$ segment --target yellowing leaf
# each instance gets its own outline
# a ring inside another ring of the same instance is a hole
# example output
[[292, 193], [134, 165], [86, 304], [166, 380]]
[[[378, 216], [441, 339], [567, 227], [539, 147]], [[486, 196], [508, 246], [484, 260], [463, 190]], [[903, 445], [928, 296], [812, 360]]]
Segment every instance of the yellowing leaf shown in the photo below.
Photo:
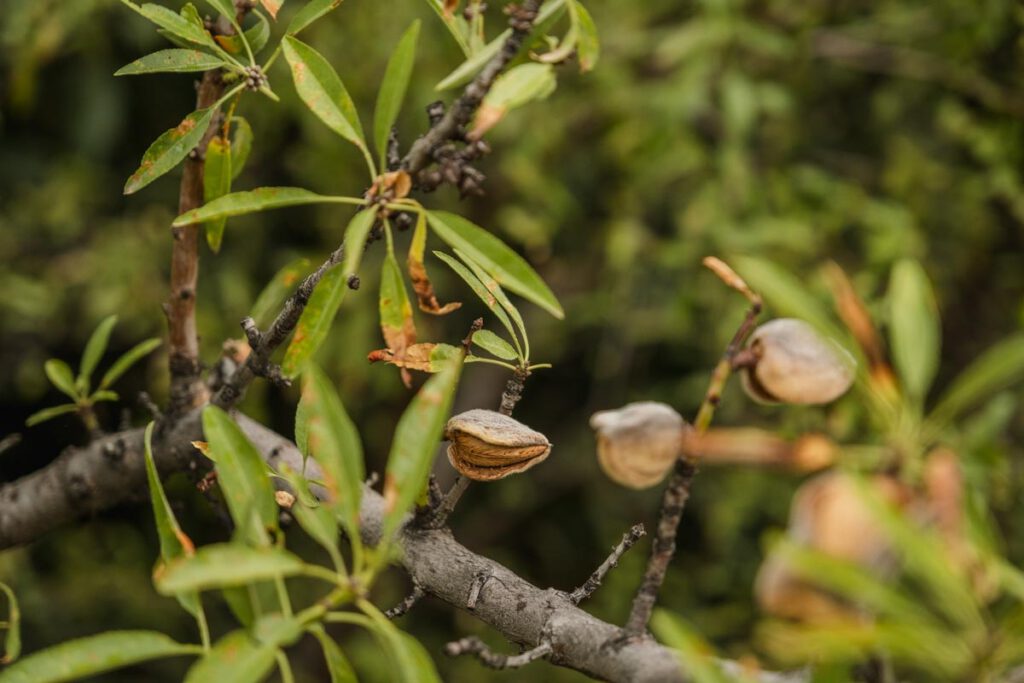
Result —
[[187, 156], [199, 142], [209, 126], [215, 107], [210, 107], [193, 111], [177, 126], [166, 131], [152, 143], [143, 156], [140, 166], [127, 181], [124, 187], [124, 194], [131, 194], [141, 189], [172, 169]]
[[[401, 272], [393, 253], [388, 253], [382, 265], [379, 301], [380, 324], [386, 348], [397, 361], [404, 361], [406, 349], [416, 342], [416, 331], [412, 316], [412, 310], [404, 284]], [[411, 376], [407, 370], [400, 365], [402, 382], [408, 387], [411, 387]]]
[[[229, 193], [233, 176], [231, 146], [229, 142], [220, 136], [216, 136], [210, 140], [206, 150], [204, 174], [204, 202], [208, 203]], [[207, 242], [213, 252], [219, 252], [226, 223], [227, 217], [222, 216], [208, 221], [205, 224]]]
[[425, 217], [421, 212], [418, 218], [416, 227], [410, 244], [407, 263], [410, 279], [417, 298], [420, 310], [435, 315], [444, 315], [461, 307], [461, 302], [453, 302], [440, 306], [424, 264], [424, 256], [427, 232], [427, 225]]

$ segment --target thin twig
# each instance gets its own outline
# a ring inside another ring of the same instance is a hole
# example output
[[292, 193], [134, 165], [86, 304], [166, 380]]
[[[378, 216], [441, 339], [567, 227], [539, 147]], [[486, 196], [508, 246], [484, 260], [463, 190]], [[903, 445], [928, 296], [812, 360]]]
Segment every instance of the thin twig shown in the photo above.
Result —
[[624, 534], [620, 542], [606, 559], [592, 574], [585, 583], [570, 593], [569, 597], [574, 604], [578, 604], [592, 595], [600, 586], [605, 577], [617, 564], [622, 555], [630, 549], [646, 533], [643, 523], [638, 523]]
[[414, 582], [412, 591], [399, 603], [385, 612], [385, 616], [389, 619], [395, 619], [404, 615], [415, 606], [418, 602], [425, 594], [424, 590], [418, 584]]
[[[627, 637], [642, 635], [645, 631], [669, 564], [675, 553], [678, 526], [690, 492], [690, 488], [698, 470], [696, 454], [684, 451], [676, 461], [671, 479], [663, 494], [660, 515], [645, 574], [635, 596], [625, 630]], [[762, 307], [762, 299], [726, 264], [713, 256], [704, 259], [704, 265], [714, 272], [727, 285], [744, 295], [752, 303], [712, 374], [707, 391], [698, 411], [694, 424], [695, 433], [700, 434], [706, 431], [712, 420], [726, 383], [732, 371], [735, 358], [746, 339], [753, 330]]]
[[478, 637], [470, 636], [448, 643], [445, 648], [445, 653], [449, 656], [471, 655], [475, 656], [486, 666], [493, 669], [510, 669], [519, 668], [548, 655], [553, 651], [550, 642], [544, 642], [533, 648], [516, 655], [507, 655], [494, 652]]

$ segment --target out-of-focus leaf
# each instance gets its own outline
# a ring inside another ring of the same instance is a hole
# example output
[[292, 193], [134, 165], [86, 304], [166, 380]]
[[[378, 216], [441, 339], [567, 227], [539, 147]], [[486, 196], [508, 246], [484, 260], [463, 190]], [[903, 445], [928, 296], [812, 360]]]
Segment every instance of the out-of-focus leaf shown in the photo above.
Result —
[[301, 559], [287, 551], [276, 547], [253, 548], [234, 543], [223, 543], [203, 546], [196, 550], [194, 555], [180, 557], [167, 563], [153, 578], [158, 592], [164, 595], [175, 595], [181, 593], [244, 585], [285, 576], [301, 575], [306, 568]]
[[73, 399], [77, 399], [78, 395], [75, 385], [75, 381], [71, 368], [64, 361], [57, 359], [50, 359], [44, 363], [44, 372], [52, 384], [63, 393]]
[[893, 267], [888, 293], [889, 315], [889, 334], [893, 359], [906, 393], [917, 406], [923, 403], [938, 367], [941, 336], [937, 307], [931, 285], [921, 265], [911, 259], [903, 259]]
[[451, 405], [462, 367], [464, 351], [444, 369], [427, 380], [402, 415], [395, 429], [384, 481], [385, 515], [382, 537], [388, 540], [424, 489]]
[[77, 404], [63, 404], [43, 409], [34, 413], [27, 418], [25, 423], [27, 427], [31, 427], [41, 423], [65, 414], [74, 412], [78, 410]]
[[[393, 254], [389, 252], [382, 263], [381, 280], [379, 295], [379, 304], [380, 324], [387, 352], [398, 361], [404, 360], [406, 349], [416, 342], [416, 331], [412, 316], [412, 309], [405, 287], [400, 268]], [[411, 377], [407, 370], [400, 367], [402, 381], [407, 387], [411, 387]]]
[[310, 263], [307, 258], [299, 258], [290, 262], [277, 271], [271, 280], [259, 294], [249, 314], [261, 329], [265, 327], [272, 322], [273, 318], [283, 305], [285, 300], [295, 285], [309, 269]]
[[289, 35], [282, 40], [284, 54], [290, 66], [297, 93], [313, 113], [339, 135], [365, 150], [366, 144], [356, 109], [344, 85], [333, 68], [322, 55], [308, 45]]
[[165, 72], [173, 73], [192, 72], [199, 72], [221, 67], [227, 64], [221, 59], [213, 55], [196, 50], [188, 49], [166, 49], [145, 56], [123, 67], [113, 74], [117, 76], [134, 75]]
[[472, 342], [497, 357], [507, 360], [516, 360], [519, 356], [515, 349], [505, 341], [489, 330], [482, 329], [475, 332], [472, 338]]
[[278, 530], [278, 510], [266, 466], [258, 453], [229, 415], [216, 406], [207, 406], [203, 411], [203, 427], [208, 446], [215, 460], [218, 481], [236, 526], [249, 543], [259, 545], [265, 537], [265, 530]]
[[261, 4], [272, 17], [276, 20], [277, 14], [284, 2], [284, 0], [260, 0]]
[[250, 154], [254, 137], [252, 129], [246, 118], [233, 115], [232, 120], [235, 126], [231, 141], [232, 175], [232, 180], [236, 179], [243, 169]]
[[209, 107], [192, 112], [177, 126], [166, 131], [153, 142], [143, 155], [140, 166], [127, 181], [124, 188], [124, 194], [131, 194], [143, 188], [178, 165], [199, 142], [209, 125], [216, 107]]
[[[152, 453], [152, 434], [155, 423], [151, 422], [146, 428], [144, 440], [145, 447], [144, 455], [151, 501], [160, 547], [161, 561], [154, 573], [162, 572], [167, 563], [181, 557], [189, 557], [196, 552], [191, 540], [181, 529], [175, 516], [162, 486]], [[202, 608], [198, 594], [194, 592], [181, 592], [175, 596], [184, 609], [194, 616], [198, 616]]]
[[309, 449], [323, 471], [324, 483], [330, 495], [329, 504], [337, 510], [350, 537], [358, 538], [359, 509], [365, 472], [362, 445], [356, 428], [347, 414], [340, 398], [327, 376], [314, 365], [310, 364], [304, 373], [303, 394], [302, 400], [307, 404], [309, 417], [308, 431]]
[[216, 12], [222, 15], [231, 22], [234, 23], [236, 19], [236, 11], [234, 5], [233, 0], [205, 0], [206, 4]]
[[[260, 12], [253, 12], [257, 18], [257, 23], [243, 33], [254, 55], [259, 53], [266, 46], [271, 34], [270, 22]], [[237, 35], [227, 36], [219, 35], [214, 38], [224, 50], [233, 55], [241, 55], [246, 54], [243, 42]]]
[[287, 29], [287, 35], [295, 35], [326, 14], [336, 8], [341, 4], [342, 0], [310, 0], [295, 14]]
[[452, 302], [442, 306], [438, 301], [424, 264], [424, 256], [427, 233], [427, 225], [425, 217], [421, 212], [418, 217], [416, 226], [408, 252], [407, 265], [414, 292], [417, 297], [419, 307], [422, 311], [436, 315], [443, 315], [459, 308], [462, 304], [458, 302]]
[[400, 630], [376, 609], [366, 609], [367, 615], [371, 618], [372, 631], [388, 655], [396, 680], [405, 683], [442, 683], [431, 658], [425, 648], [411, 635]]
[[499, 76], [476, 112], [470, 138], [477, 139], [482, 137], [486, 132], [499, 123], [510, 110], [524, 105], [531, 101], [543, 99], [550, 95], [557, 86], [553, 65], [531, 62], [516, 66]]
[[378, 94], [374, 116], [374, 137], [382, 168], [386, 166], [387, 144], [390, 131], [399, 114], [413, 68], [420, 23], [417, 19], [404, 33], [389, 60]]
[[680, 618], [662, 609], [656, 609], [651, 620], [651, 628], [657, 638], [671, 648], [677, 651], [681, 661], [682, 669], [696, 683], [729, 683], [732, 679], [724, 673], [718, 664], [711, 647], [701, 638], [697, 632]]
[[117, 359], [104, 374], [99, 385], [99, 389], [105, 389], [110, 386], [120, 378], [134, 364], [160, 346], [162, 342], [160, 338], [152, 338], [139, 343]]
[[90, 395], [89, 399], [94, 402], [111, 401], [115, 401], [119, 400], [119, 396], [116, 392], [108, 390], [98, 390]]
[[406, 348], [403, 358], [399, 359], [386, 349], [371, 352], [368, 356], [370, 363], [383, 361], [401, 368], [432, 373], [440, 372], [461, 354], [461, 350], [457, 347], [441, 343], [417, 343]]
[[376, 217], [375, 210], [364, 210], [356, 213], [347, 226], [345, 233], [346, 255], [342, 265], [332, 267], [322, 278], [302, 313], [282, 363], [282, 370], [286, 377], [295, 377], [301, 370], [306, 361], [310, 360], [325, 340], [348, 287], [349, 276], [358, 270], [366, 237]]
[[[204, 202], [208, 203], [229, 193], [233, 176], [231, 147], [229, 142], [220, 136], [215, 136], [210, 140], [206, 151], [204, 173]], [[206, 237], [209, 246], [214, 253], [219, 252], [227, 218], [223, 216], [205, 222]]]
[[961, 372], [946, 391], [929, 417], [929, 422], [936, 426], [940, 426], [984, 400], [994, 395], [1003, 389], [1016, 383], [1024, 376], [1024, 334], [1015, 334], [999, 342], [980, 355], [968, 368]]
[[128, 0], [121, 0], [122, 3], [167, 31], [189, 42], [208, 45], [211, 40], [207, 32], [184, 17], [163, 6], [148, 3], [138, 6]]
[[573, 0], [570, 6], [570, 11], [574, 12], [579, 32], [576, 48], [581, 73], [592, 70], [598, 61], [600, 49], [598, 34], [596, 26], [588, 10], [578, 0]]
[[79, 374], [77, 380], [77, 386], [82, 394], [87, 393], [91, 376], [107, 348], [111, 332], [117, 321], [117, 315], [111, 315], [100, 322], [90, 337], [83, 352], [79, 367]]
[[354, 670], [341, 649], [322, 627], [318, 625], [309, 630], [319, 642], [323, 651], [330, 678], [330, 683], [358, 683]]
[[0, 582], [0, 589], [6, 596], [8, 604], [8, 614], [6, 625], [2, 627], [6, 632], [3, 654], [0, 658], [0, 664], [8, 664], [16, 660], [20, 656], [21, 648], [20, 623], [21, 619], [19, 605], [13, 589], [5, 583]]
[[201, 654], [202, 650], [199, 646], [180, 644], [161, 633], [153, 631], [111, 631], [94, 636], [71, 640], [35, 653], [22, 659], [3, 670], [0, 677], [3, 683], [55, 683], [84, 678], [149, 660], [174, 656]]
[[494, 295], [467, 267], [451, 256], [439, 251], [432, 252], [455, 271], [499, 320], [505, 327], [514, 340], [516, 333], [507, 314]]
[[248, 191], [238, 192], [226, 195], [203, 206], [185, 213], [177, 217], [172, 225], [176, 227], [202, 222], [217, 218], [236, 216], [275, 208], [318, 203], [333, 203], [358, 204], [362, 201], [354, 198], [320, 195], [301, 188], [285, 187], [266, 187]]
[[327, 505], [320, 501], [313, 495], [305, 478], [286, 465], [282, 465], [281, 472], [291, 487], [296, 497], [290, 511], [303, 530], [326, 550], [340, 567], [340, 556], [338, 552], [339, 530], [337, 520]]
[[254, 683], [263, 680], [274, 666], [278, 644], [269, 639], [264, 641], [245, 630], [236, 630], [229, 633], [218, 641], [211, 650], [190, 668], [185, 678], [185, 683]]
[[428, 219], [436, 234], [452, 247], [463, 251], [479, 264], [502, 285], [544, 309], [560, 320], [565, 316], [561, 306], [547, 285], [526, 261], [491, 233], [456, 214], [432, 211], [428, 213]]

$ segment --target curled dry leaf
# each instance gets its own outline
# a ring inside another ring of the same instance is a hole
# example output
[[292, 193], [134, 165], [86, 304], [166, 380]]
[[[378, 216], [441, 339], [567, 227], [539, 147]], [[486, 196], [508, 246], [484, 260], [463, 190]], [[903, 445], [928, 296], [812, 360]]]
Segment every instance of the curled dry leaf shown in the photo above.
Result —
[[409, 249], [407, 263], [408, 271], [418, 302], [420, 310], [435, 315], [443, 315], [451, 312], [461, 307], [461, 302], [452, 302], [442, 305], [438, 301], [424, 264], [424, 259], [427, 231], [427, 224], [425, 216], [421, 213], [418, 218], [417, 223]]
[[406, 387], [411, 387], [411, 375], [403, 365], [408, 348], [416, 343], [416, 331], [412, 316], [412, 311], [405, 288], [400, 269], [393, 255], [389, 253], [383, 263], [379, 301], [380, 324], [386, 348], [382, 350], [390, 355], [392, 362], [400, 368], [401, 378]]
[[596, 433], [598, 444], [597, 449], [599, 464], [607, 476], [618, 484], [635, 489], [652, 487], [664, 479], [681, 453], [684, 434], [692, 429], [675, 410], [666, 404], [648, 401], [629, 404], [621, 409], [597, 412], [591, 417], [590, 424]]
[[488, 481], [500, 479], [529, 469], [547, 458], [552, 446], [544, 435], [503, 414], [491, 410], [474, 409], [450, 418], [445, 429], [445, 438], [451, 442], [447, 452], [452, 466], [462, 475], [477, 481]]
[[368, 354], [368, 359], [371, 363], [382, 361], [406, 369], [434, 373], [439, 372], [451, 361], [459, 356], [460, 350], [456, 347], [447, 344], [431, 343], [416, 343], [406, 348], [402, 357], [398, 358], [388, 349], [382, 349], [373, 351]]
[[376, 178], [367, 193], [367, 200], [384, 199], [390, 201], [407, 197], [412, 188], [412, 178], [404, 169], [382, 174]]

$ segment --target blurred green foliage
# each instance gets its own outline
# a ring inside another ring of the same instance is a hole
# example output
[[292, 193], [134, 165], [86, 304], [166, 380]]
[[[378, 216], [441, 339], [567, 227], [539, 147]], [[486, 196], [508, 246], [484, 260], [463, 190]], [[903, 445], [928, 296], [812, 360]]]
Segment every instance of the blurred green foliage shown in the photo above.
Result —
[[[1023, 46], [1024, 11], [1011, 0], [859, 1], [703, 0], [595, 1], [587, 3], [603, 39], [600, 64], [585, 76], [563, 67], [554, 94], [508, 116], [489, 135], [487, 197], [460, 202], [450, 189], [428, 199], [432, 207], [454, 208], [518, 246], [552, 286], [567, 310], [564, 323], [524, 304], [535, 362], [555, 364], [532, 377], [516, 415], [555, 443], [551, 459], [526, 476], [470, 489], [453, 519], [458, 538], [538, 584], [570, 588], [583, 581], [630, 523], [652, 520], [657, 493], [623, 491], [599, 475], [586, 422], [590, 412], [640, 398], [663, 400], [690, 415], [699, 403], [709, 371], [741, 315], [743, 302], [697, 266], [704, 255], [753, 255], [787, 268], [826, 306], [825, 261], [838, 261], [883, 327], [893, 323], [882, 296], [895, 263], [909, 256], [923, 263], [942, 314], [942, 350], [933, 397], [982, 350], [1024, 325]], [[41, 370], [48, 357], [74, 362], [99, 319], [118, 313], [105, 364], [144, 338], [160, 335], [169, 259], [169, 224], [176, 212], [176, 172], [126, 200], [120, 189], [150, 141], [193, 109], [194, 93], [190, 74], [115, 80], [115, 69], [165, 44], [146, 24], [111, 0], [6, 0], [0, 21], [0, 370], [0, 435], [21, 430], [26, 416], [60, 400]], [[149, 574], [158, 546], [151, 518], [119, 509], [0, 557], [0, 576], [21, 598], [26, 651], [109, 628], [160, 628], [183, 640], [191, 635], [189, 617], [152, 590]], [[783, 525], [795, 477], [740, 468], [702, 473], [680, 531], [680, 549], [660, 600], [729, 656], [759, 651], [753, 636], [758, 617], [750, 596], [765, 530]], [[230, 220], [219, 255], [203, 252], [198, 301], [205, 358], [211, 362], [274, 272], [300, 255], [319, 262], [339, 240], [349, 214], [331, 206], [280, 211]], [[367, 124], [390, 50], [414, 18], [423, 19], [416, 66], [398, 129], [406, 147], [427, 125], [422, 107], [439, 97], [432, 87], [460, 62], [460, 52], [425, 3], [349, 1], [303, 36], [336, 66]], [[256, 135], [249, 163], [233, 186], [294, 185], [339, 195], [363, 191], [362, 158], [302, 108], [280, 63], [268, 74], [282, 103], [247, 102], [242, 108]], [[398, 414], [409, 398], [394, 369], [366, 364], [365, 353], [380, 346], [372, 276], [347, 300], [320, 360], [335, 379], [365, 443], [369, 470], [381, 470]], [[1011, 565], [1024, 561], [1020, 498], [1021, 390], [1015, 387], [963, 424], [962, 440]], [[755, 407], [732, 386], [719, 413], [720, 424], [762, 426], [791, 436], [812, 429], [864, 440], [864, 408], [853, 395], [829, 410]], [[86, 434], [68, 415], [32, 431], [0, 460], [5, 481], [34, 469]], [[471, 617], [427, 599], [402, 623], [435, 654], [451, 638], [476, 632], [509, 649]], [[453, 342], [483, 310], [454, 274], [427, 256], [440, 299], [465, 301], [463, 309], [443, 320], [419, 320], [423, 338]], [[122, 403], [96, 406], [108, 428], [130, 410], [136, 423], [147, 419], [131, 397], [144, 388], [160, 398], [166, 387], [166, 358], [156, 352], [121, 380]], [[643, 544], [626, 555], [588, 607], [601, 617], [621, 622], [648, 550]], [[499, 368], [467, 367], [455, 409], [496, 405], [506, 376]], [[196, 543], [224, 540], [198, 494], [179, 481], [169, 492]], [[287, 434], [297, 395], [258, 384], [244, 408]], [[491, 673], [474, 661], [436, 659], [445, 680], [521, 680], [522, 672]], [[343, 642], [358, 669], [386, 677], [373, 641], [358, 634]], [[177, 680], [184, 664], [168, 661], [104, 680]], [[322, 676], [316, 642], [302, 642], [299, 681]], [[407, 588], [396, 573], [378, 584], [377, 604], [397, 603]], [[529, 675], [552, 681], [581, 680], [576, 674], [536, 663]], [[212, 630], [223, 632], [229, 616], [223, 606], [210, 614]], [[366, 273], [378, 272], [382, 249], [370, 249]], [[306, 557], [319, 551], [299, 535], [294, 548]], [[281, 10], [282, 25], [300, 4], [292, 0]], [[501, 22], [500, 3], [491, 3], [492, 26]]]

